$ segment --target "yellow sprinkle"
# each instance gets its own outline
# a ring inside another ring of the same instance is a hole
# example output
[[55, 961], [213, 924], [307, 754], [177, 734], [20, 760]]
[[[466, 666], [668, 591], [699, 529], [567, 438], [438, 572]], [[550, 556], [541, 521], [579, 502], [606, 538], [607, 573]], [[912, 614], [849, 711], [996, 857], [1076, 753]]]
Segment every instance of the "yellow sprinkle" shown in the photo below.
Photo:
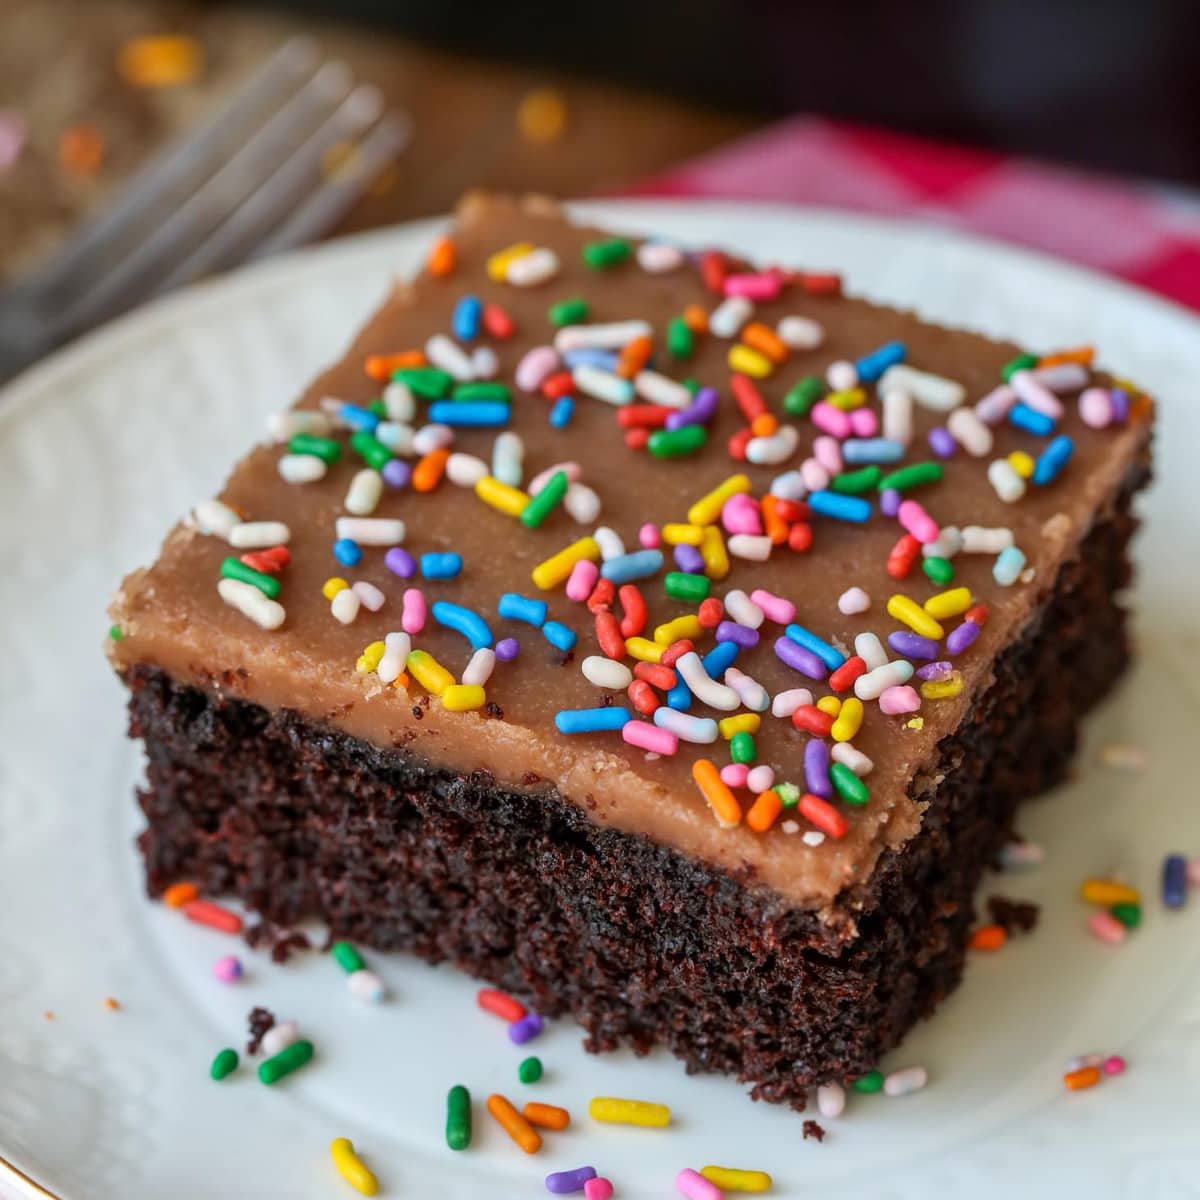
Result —
[[355, 671], [361, 674], [370, 672], [374, 669], [368, 663], [368, 658], [364, 655], [360, 655], [356, 661]]
[[757, 713], [741, 713], [721, 719], [717, 724], [722, 737], [729, 741], [736, 733], [743, 732], [754, 734], [758, 732], [761, 726], [761, 716]]
[[355, 173], [359, 165], [360, 155], [358, 147], [353, 142], [341, 141], [333, 144], [321, 155], [320, 169], [323, 179], [346, 180]]
[[862, 407], [866, 402], [866, 392], [861, 388], [853, 388], [829, 393], [824, 398], [825, 402], [842, 411], [847, 412]]
[[195, 38], [175, 35], [152, 35], [132, 38], [124, 43], [118, 54], [117, 69], [124, 81], [134, 87], [151, 88], [174, 86], [190, 83], [202, 72], [204, 64], [204, 50]]
[[454, 676], [429, 653], [421, 650], [411, 650], [407, 659], [407, 667], [416, 681], [430, 693], [440, 696], [456, 682]]
[[627, 653], [634, 658], [643, 661], [654, 663], [660, 662], [664, 651], [666, 647], [643, 637], [633, 637], [626, 639], [625, 645]]
[[532, 573], [532, 579], [535, 585], [543, 590], [549, 590], [566, 581], [576, 563], [584, 559], [595, 561], [600, 558], [600, 549], [593, 537], [585, 536], [537, 566]]
[[369, 672], [376, 670], [385, 652], [386, 648], [384, 641], [377, 641], [368, 645], [362, 652], [362, 658], [368, 664], [366, 668]]
[[923, 607], [928, 615], [939, 621], [965, 613], [972, 605], [972, 595], [968, 587], [957, 587], [937, 594], [926, 600]]
[[589, 1103], [589, 1114], [595, 1120], [607, 1123], [618, 1123], [652, 1127], [664, 1127], [670, 1124], [670, 1110], [668, 1106], [657, 1103], [608, 1097], [595, 1097]]
[[1121, 903], [1132, 904], [1140, 904], [1141, 900], [1140, 891], [1117, 881], [1093, 878], [1084, 881], [1081, 887], [1080, 893], [1083, 900], [1089, 903], [1106, 907]]
[[842, 703], [838, 697], [833, 695], [826, 695], [817, 700], [815, 706], [821, 711], [831, 716], [836, 717], [839, 715]]
[[519, 517], [530, 502], [530, 496], [520, 489], [506, 484], [488, 474], [477, 481], [474, 489], [478, 497], [494, 509], [512, 517]]
[[486, 263], [486, 270], [489, 278], [496, 282], [502, 282], [506, 280], [508, 268], [511, 262], [530, 253], [536, 248], [532, 243], [525, 242], [515, 244], [490, 256]]
[[711, 579], [722, 580], [729, 574], [730, 564], [723, 537], [719, 528], [714, 525], [706, 525], [699, 549], [705, 565], [705, 571]]
[[372, 1196], [378, 1192], [378, 1180], [356, 1153], [352, 1143], [349, 1139], [340, 1136], [331, 1143], [330, 1150], [335, 1166], [341, 1176], [354, 1188], [363, 1195]]
[[697, 524], [669, 523], [663, 526], [661, 530], [662, 540], [670, 545], [677, 545], [684, 544], [698, 547], [702, 539], [703, 533], [703, 527]]
[[349, 585], [345, 579], [338, 577], [330, 577], [322, 586], [322, 593], [326, 600], [331, 600], [342, 591], [347, 589]]
[[734, 495], [751, 492], [752, 486], [750, 479], [744, 474], [736, 474], [726, 479], [717, 487], [691, 505], [687, 514], [687, 519], [690, 524], [703, 526], [710, 525], [718, 520], [725, 503]]
[[738, 343], [729, 349], [727, 360], [730, 369], [756, 379], [764, 379], [770, 376], [774, 369], [774, 363], [764, 354], [743, 343]]
[[904, 724], [904, 728], [916, 731], [921, 731], [924, 727], [924, 718], [920, 717], [913, 717]]
[[1009, 464], [1021, 478], [1028, 479], [1032, 477], [1035, 467], [1035, 461], [1032, 456], [1023, 451], [1012, 451], [1007, 457]]
[[697, 616], [693, 614], [682, 616], [660, 625], [654, 631], [654, 641], [663, 647], [669, 646], [674, 642], [683, 638], [695, 640], [703, 635], [703, 628]]
[[442, 692], [441, 697], [444, 708], [450, 711], [472, 711], [483, 707], [486, 702], [486, 696], [485, 689], [481, 686], [475, 685], [451, 684]]
[[565, 98], [558, 90], [546, 87], [532, 90], [523, 97], [517, 110], [517, 122], [520, 133], [528, 141], [544, 144], [558, 140], [565, 133], [567, 122], [567, 108]]
[[963, 680], [960, 672], [954, 671], [948, 679], [938, 681], [934, 680], [926, 681], [921, 684], [920, 691], [923, 698], [933, 700], [951, 698], [960, 694], [963, 689]]
[[940, 640], [944, 635], [943, 627], [908, 596], [898, 593], [889, 598], [887, 605], [887, 611], [890, 616], [908, 626], [920, 636]]
[[864, 707], [861, 701], [852, 696], [843, 700], [840, 711], [831, 729], [831, 735], [836, 742], [850, 742], [856, 735], [861, 727], [864, 714]]
[[721, 1189], [726, 1191], [747, 1192], [762, 1192], [770, 1190], [772, 1186], [772, 1176], [767, 1172], [755, 1170], [746, 1170], [710, 1165], [701, 1168], [700, 1174]]

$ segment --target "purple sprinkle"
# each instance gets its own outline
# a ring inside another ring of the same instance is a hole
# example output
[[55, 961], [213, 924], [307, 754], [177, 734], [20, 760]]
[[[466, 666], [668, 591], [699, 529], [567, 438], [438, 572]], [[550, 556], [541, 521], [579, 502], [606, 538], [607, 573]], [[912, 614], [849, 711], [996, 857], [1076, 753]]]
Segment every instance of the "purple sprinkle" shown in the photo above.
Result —
[[520, 644], [516, 638], [509, 637], [501, 639], [496, 645], [495, 650], [496, 656], [498, 660], [507, 662], [516, 658], [519, 652]]
[[412, 471], [408, 463], [398, 458], [393, 458], [386, 463], [381, 472], [384, 482], [393, 488], [403, 488], [408, 484]]
[[567, 1194], [583, 1190], [585, 1183], [596, 1177], [597, 1173], [593, 1166], [583, 1166], [572, 1170], [551, 1173], [545, 1177], [545, 1185], [548, 1191], [555, 1194]]
[[388, 550], [384, 559], [385, 566], [394, 574], [402, 578], [411, 578], [416, 574], [417, 566], [415, 559], [409, 552], [402, 547], [396, 546]]
[[520, 1045], [524, 1044], [536, 1037], [543, 1031], [544, 1025], [543, 1019], [537, 1013], [528, 1013], [527, 1015], [509, 1024], [508, 1029], [508, 1037], [513, 1044]]
[[951, 655], [956, 655], [964, 651], [974, 643], [980, 632], [980, 626], [970, 621], [964, 621], [951, 632], [946, 639], [946, 649]]
[[949, 458], [953, 456], [957, 448], [957, 443], [948, 430], [943, 427], [939, 426], [931, 429], [928, 435], [929, 444], [934, 453], [943, 458]]
[[823, 739], [811, 738], [806, 744], [804, 754], [804, 768], [807, 790], [818, 797], [829, 799], [834, 794], [829, 771], [831, 755], [828, 745]]
[[918, 668], [916, 672], [917, 677], [924, 681], [942, 682], [949, 679], [953, 672], [953, 664], [945, 660], [939, 660]]
[[893, 517], [897, 515], [903, 497], [901, 492], [893, 488], [887, 488], [880, 493], [880, 509], [882, 514], [889, 517]]
[[826, 678], [827, 668], [820, 658], [788, 637], [784, 636], [777, 639], [774, 645], [776, 656], [786, 664], [806, 676], [815, 680], [822, 680]]
[[903, 657], [921, 660], [930, 660], [935, 658], [939, 650], [939, 646], [936, 640], [924, 637], [910, 631], [898, 631], [890, 634], [888, 638], [888, 643], [891, 648]]
[[753, 648], [758, 644], [759, 636], [757, 630], [733, 621], [721, 620], [716, 629], [716, 641], [721, 642], [733, 642], [743, 648]]
[[719, 393], [712, 387], [701, 387], [687, 408], [670, 413], [666, 419], [666, 429], [673, 430], [695, 424], [705, 424], [711, 420], [716, 413], [719, 402]]
[[1128, 393], [1122, 388], [1113, 388], [1110, 392], [1110, 399], [1114, 421], [1119, 424], [1124, 424], [1128, 420], [1130, 400]]
[[703, 572], [704, 566], [703, 556], [695, 546], [687, 544], [679, 544], [674, 547], [674, 557], [676, 564], [681, 571], [692, 574], [698, 574]]

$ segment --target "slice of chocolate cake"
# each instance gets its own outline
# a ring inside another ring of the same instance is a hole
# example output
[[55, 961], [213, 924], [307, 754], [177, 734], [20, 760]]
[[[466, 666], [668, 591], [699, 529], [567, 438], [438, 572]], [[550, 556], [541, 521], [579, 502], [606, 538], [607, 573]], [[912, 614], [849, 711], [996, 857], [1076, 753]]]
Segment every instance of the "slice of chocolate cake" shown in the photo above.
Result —
[[733, 1072], [763, 1098], [803, 1106], [808, 1088], [867, 1072], [959, 979], [978, 877], [1007, 837], [1016, 804], [1062, 777], [1081, 715], [1118, 677], [1129, 653], [1117, 593], [1127, 581], [1132, 496], [1147, 481], [1152, 404], [1133, 387], [1093, 370], [1090, 349], [1040, 356], [843, 295], [838, 279], [575, 228], [547, 201], [470, 197], [415, 284], [399, 288], [351, 347], [236, 469], [225, 490], [170, 533], [157, 564], [128, 578], [114, 603], [110, 657], [131, 690], [131, 732], [147, 746], [143, 848], [151, 894], [182, 878], [243, 902], [274, 923], [320, 916], [338, 936], [452, 962], [586, 1028], [590, 1049], [665, 1044], [693, 1070]]

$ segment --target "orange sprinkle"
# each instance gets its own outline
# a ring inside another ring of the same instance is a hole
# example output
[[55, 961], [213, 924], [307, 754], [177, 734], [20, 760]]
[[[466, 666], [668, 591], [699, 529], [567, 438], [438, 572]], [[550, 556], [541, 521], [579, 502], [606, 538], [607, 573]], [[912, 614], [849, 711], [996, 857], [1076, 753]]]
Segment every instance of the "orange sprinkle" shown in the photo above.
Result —
[[191, 882], [178, 882], [167, 887], [163, 894], [163, 901], [170, 908], [181, 908], [186, 904], [198, 898], [199, 892], [197, 885]]
[[693, 333], [700, 334], [708, 333], [708, 314], [704, 308], [696, 304], [688, 304], [682, 313], [684, 322]]
[[566, 130], [568, 118], [567, 103], [562, 93], [555, 88], [541, 87], [529, 91], [520, 102], [517, 113], [517, 124], [522, 137], [531, 142], [542, 144], [553, 142], [562, 137]]
[[739, 338], [777, 364], [786, 362], [790, 354], [789, 348], [771, 328], [760, 322], [751, 322], [742, 328], [739, 334]]
[[49, 1010], [45, 1010], [42, 1015], [44, 1020], [51, 1021], [56, 1020], [56, 1015], [53, 1011]]
[[491, 1094], [486, 1101], [488, 1111], [517, 1145], [527, 1154], [537, 1153], [542, 1144], [542, 1139], [530, 1123], [502, 1094]]
[[426, 266], [429, 273], [436, 277], [445, 277], [450, 275], [455, 271], [457, 263], [457, 253], [455, 244], [450, 237], [444, 236], [434, 242], [428, 254]]
[[105, 998], [104, 1004], [107, 1011], [118, 1011], [121, 1007], [120, 1003], [113, 997], [110, 996]]
[[772, 413], [760, 413], [751, 423], [751, 431], [755, 437], [768, 437], [772, 435], [778, 430], [779, 424], [777, 419]]
[[1063, 1081], [1067, 1088], [1071, 1090], [1082, 1090], [1095, 1086], [1101, 1080], [1101, 1072], [1099, 1068], [1094, 1066], [1088, 1066], [1064, 1074]]
[[970, 945], [973, 950], [992, 951], [999, 950], [1007, 940], [1007, 934], [1004, 928], [996, 923], [979, 927], [971, 934]]
[[442, 447], [432, 451], [418, 462], [412, 472], [411, 483], [414, 490], [423, 493], [431, 492], [436, 488], [444, 475], [450, 452], [448, 448]]
[[740, 805], [731, 790], [720, 777], [718, 769], [711, 760], [699, 759], [694, 762], [692, 769], [693, 778], [703, 794], [719, 824], [726, 826], [735, 826], [741, 821], [742, 815]]
[[764, 529], [774, 545], [781, 545], [788, 540], [789, 530], [789, 524], [778, 514], [778, 498], [768, 493], [761, 501], [761, 510], [763, 519]]
[[118, 54], [117, 67], [119, 73], [126, 83], [139, 88], [154, 88], [174, 86], [190, 83], [198, 77], [204, 66], [204, 52], [200, 44], [195, 38], [177, 35], [152, 35], [133, 38], [124, 43]]
[[92, 123], [80, 122], [65, 129], [60, 137], [58, 149], [59, 163], [63, 170], [70, 174], [81, 176], [92, 175], [98, 171], [104, 160], [106, 149], [105, 139], [99, 129]]
[[650, 337], [644, 335], [635, 338], [624, 347], [619, 355], [616, 374], [624, 379], [632, 379], [648, 362], [653, 350], [653, 344]]
[[1042, 356], [1038, 361], [1038, 367], [1068, 364], [1072, 363], [1087, 366], [1092, 365], [1095, 355], [1095, 347], [1086, 345]]
[[564, 1108], [544, 1103], [528, 1102], [524, 1107], [523, 1112], [526, 1119], [533, 1125], [543, 1128], [559, 1131], [566, 1129], [570, 1121], [569, 1111]]
[[422, 350], [410, 350], [392, 354], [368, 356], [364, 363], [365, 373], [371, 378], [379, 382], [388, 381], [393, 371], [401, 369], [426, 366], [428, 362]]
[[410, 683], [410, 678], [406, 672], [401, 672], [393, 682], [393, 687], [406, 691], [408, 690]]
[[767, 831], [775, 821], [782, 809], [782, 801], [776, 792], [771, 788], [758, 795], [753, 804], [746, 814], [746, 824], [756, 832], [762, 833]]

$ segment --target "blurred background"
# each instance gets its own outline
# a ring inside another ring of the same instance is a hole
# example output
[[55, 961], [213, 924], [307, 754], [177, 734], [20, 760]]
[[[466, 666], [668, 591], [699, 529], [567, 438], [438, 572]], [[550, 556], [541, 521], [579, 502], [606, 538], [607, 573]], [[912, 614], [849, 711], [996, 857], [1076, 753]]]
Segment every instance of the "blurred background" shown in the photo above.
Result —
[[[386, 163], [355, 154], [361, 133], [323, 142], [303, 186], [295, 163], [286, 184], [307, 196], [324, 179], [347, 185], [287, 237], [242, 236], [181, 263], [144, 263], [162, 285], [141, 281], [79, 316], [57, 341], [162, 289], [287, 244], [445, 212], [468, 187], [546, 191], [563, 197], [623, 193], [732, 197], [827, 205], [941, 221], [1046, 250], [1115, 273], [1189, 304], [1200, 305], [1200, 23], [1195, 0], [945, 0], [809, 3], [762, 0], [610, 0], [604, 5], [481, 4], [450, 0], [0, 0], [0, 278], [12, 279], [65, 245], [84, 220], [112, 209], [139, 168], [229, 104], [280, 47], [299, 34], [314, 38], [319, 61], [344, 63], [341, 89], [366, 88], [369, 122], [387, 116]], [[199, 187], [195, 180], [159, 211], [144, 203], [133, 224], [152, 232]], [[208, 233], [238, 209], [225, 180], [206, 220]], [[0, 295], [0, 344], [16, 321]], [[251, 136], [229, 127], [228, 158]]]

